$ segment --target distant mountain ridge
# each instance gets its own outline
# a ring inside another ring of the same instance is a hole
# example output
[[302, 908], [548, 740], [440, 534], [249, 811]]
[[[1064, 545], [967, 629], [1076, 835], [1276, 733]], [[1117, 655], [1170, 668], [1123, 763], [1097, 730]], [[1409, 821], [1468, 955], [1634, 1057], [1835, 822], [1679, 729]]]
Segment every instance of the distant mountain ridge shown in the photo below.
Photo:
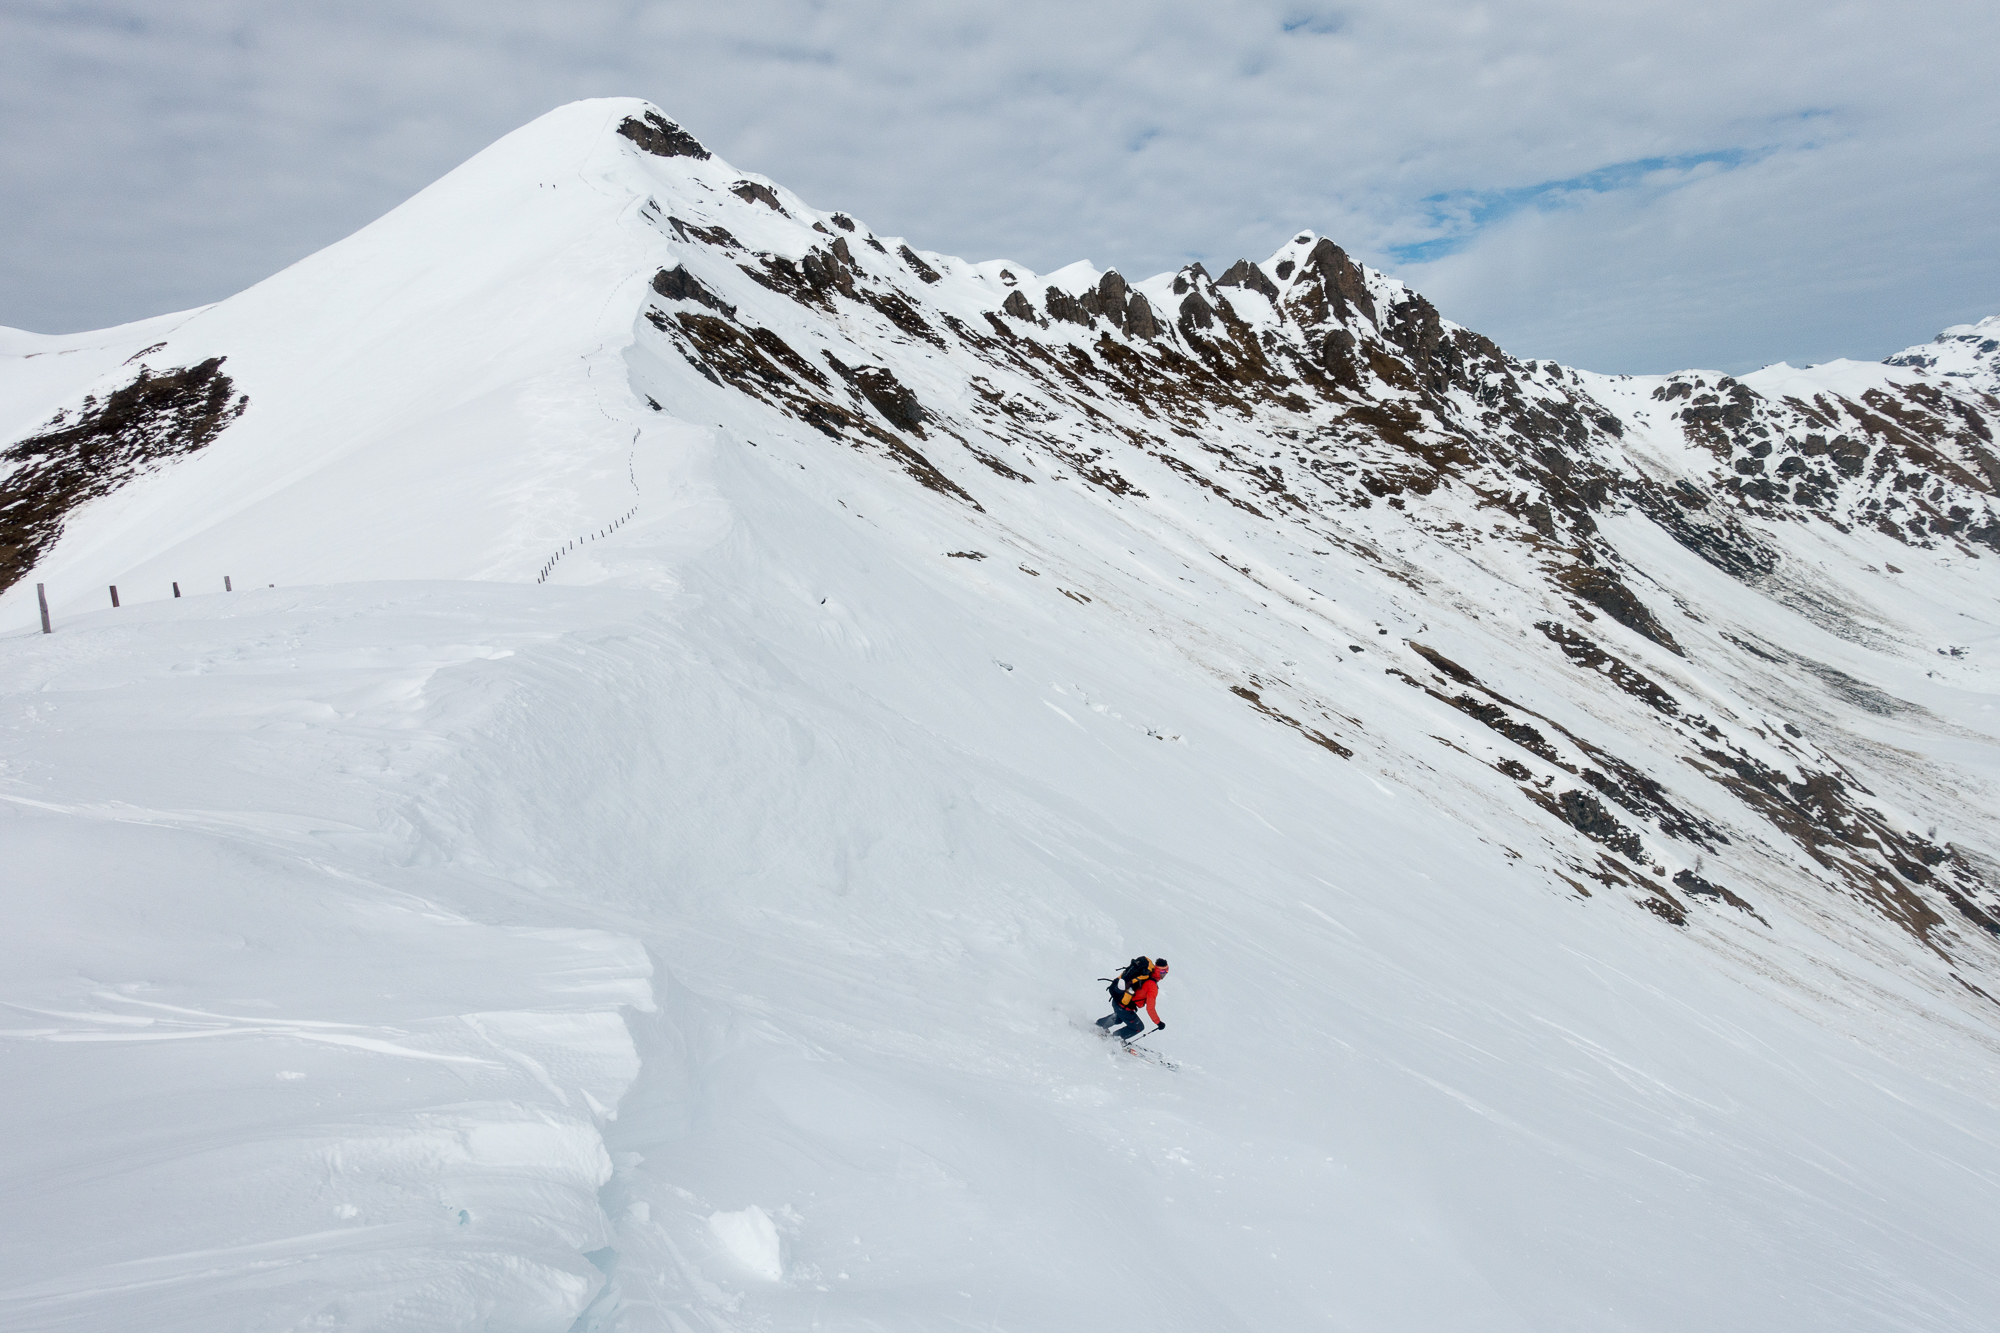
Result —
[[1884, 360], [1887, 365], [1930, 370], [1944, 377], [1965, 381], [1969, 387], [1989, 395], [2000, 393], [2000, 316], [1989, 316], [1973, 324], [1954, 325], [1944, 330], [1930, 343], [1913, 346]]

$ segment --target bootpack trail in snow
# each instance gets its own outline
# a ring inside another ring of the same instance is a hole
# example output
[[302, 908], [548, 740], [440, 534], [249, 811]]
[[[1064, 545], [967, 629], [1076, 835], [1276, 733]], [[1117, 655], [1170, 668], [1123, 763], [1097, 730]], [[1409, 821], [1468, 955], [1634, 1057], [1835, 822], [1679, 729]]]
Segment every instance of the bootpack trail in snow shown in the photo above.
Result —
[[[617, 98], [566, 105], [510, 135], [359, 233], [216, 305], [82, 335], [0, 334], [0, 887], [11, 928], [1, 942], [0, 1325], [30, 1330], [443, 1330], [1097, 1329], [1140, 1309], [1165, 1329], [1967, 1330], [2000, 1318], [1989, 1238], [2000, 1225], [2000, 726], [1994, 572], [2000, 569], [2000, 322], [1960, 325], [1885, 362], [1627, 377], [1514, 357], [1310, 230], [1261, 260], [1147, 276], [940, 255], [724, 162], [658, 107]], [[1165, 949], [1173, 1052], [1091, 1046], [1101, 960]]]

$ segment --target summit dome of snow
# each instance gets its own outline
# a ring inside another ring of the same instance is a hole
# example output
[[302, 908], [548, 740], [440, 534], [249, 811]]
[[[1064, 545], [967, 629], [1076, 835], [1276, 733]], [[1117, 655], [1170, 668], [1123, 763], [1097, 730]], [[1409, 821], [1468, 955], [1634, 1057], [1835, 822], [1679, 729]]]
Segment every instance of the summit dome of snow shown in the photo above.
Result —
[[[2000, 837], [1995, 837], [2000, 454], [1986, 322], [1885, 362], [1635, 378], [1518, 359], [1310, 230], [1263, 259], [1148, 276], [941, 255], [725, 162], [658, 107], [619, 99], [568, 105], [514, 133], [360, 233], [217, 305], [87, 335], [0, 335], [0, 812], [9, 1075], [0, 1323], [31, 1329], [1096, 1329], [1141, 1312], [1165, 1328], [1969, 1329], [2000, 1312], [1988, 1238], [2000, 1220]], [[1167, 955], [1165, 1070], [1098, 1043], [1103, 975], [1135, 954]]]

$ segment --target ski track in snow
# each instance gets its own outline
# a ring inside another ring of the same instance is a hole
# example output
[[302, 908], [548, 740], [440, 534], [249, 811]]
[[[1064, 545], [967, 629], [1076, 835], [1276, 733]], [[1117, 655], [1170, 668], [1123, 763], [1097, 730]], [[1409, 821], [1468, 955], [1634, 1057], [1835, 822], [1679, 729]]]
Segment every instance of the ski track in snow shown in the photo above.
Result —
[[[1949, 960], [1818, 881], [1806, 858], [1678, 766], [1650, 774], [1733, 837], [1698, 866], [1751, 898], [1757, 916], [1693, 897], [1677, 931], [1612, 887], [1572, 888], [1582, 843], [1491, 767], [1516, 751], [1386, 670], [1443, 683], [1405, 643], [1419, 638], [1555, 723], [1643, 760], [1660, 720], [1625, 692], [1589, 687], [1535, 630], [1525, 555], [1445, 546], [1381, 509], [1324, 532], [1272, 527], [1136, 459], [1147, 501], [1120, 502], [1047, 470], [1028, 485], [961, 468], [980, 513], [699, 375], [646, 328], [647, 275], [698, 256], [655, 216], [724, 217], [746, 249], [794, 247], [799, 223], [722, 197], [733, 168], [641, 157], [609, 132], [637, 103], [582, 103], [535, 122], [355, 237], [218, 306], [68, 340], [6, 334], [0, 436], [15, 438], [164, 338], [176, 365], [219, 353], [254, 406], [212, 446], [79, 511], [45, 565], [61, 633], [33, 633], [31, 582], [0, 600], [0, 855], [8, 867], [0, 1023], [5, 1075], [0, 1327], [45, 1330], [440, 1330], [1093, 1329], [1138, 1318], [1169, 1329], [1975, 1329], [1999, 1312], [2000, 1130], [1992, 942], [1954, 936]], [[1887, 822], [1990, 853], [1999, 701], [1981, 661], [1995, 639], [1988, 580], [1971, 560], [1803, 527], [1787, 538], [1792, 601], [1728, 578], [1631, 513], [1602, 520], [1689, 646], [1686, 658], [1603, 625], [1623, 657], [1775, 766], [1824, 759], [1861, 778]], [[1103, 972], [1138, 951], [1171, 956], [1157, 1069], [1096, 1038]], [[963, 396], [962, 366], [861, 313], [848, 330], [934, 404]], [[1631, 413], [1635, 467], [1688, 468], [1688, 444], [1637, 419], [1653, 386], [1593, 378], [1593, 393]], [[945, 300], [1002, 269], [925, 253]], [[1795, 655], [1782, 668], [1725, 648], [1725, 631]], [[1663, 876], [1696, 853], [1642, 826]], [[1088, 291], [1088, 265], [1037, 278], [1025, 284]]]

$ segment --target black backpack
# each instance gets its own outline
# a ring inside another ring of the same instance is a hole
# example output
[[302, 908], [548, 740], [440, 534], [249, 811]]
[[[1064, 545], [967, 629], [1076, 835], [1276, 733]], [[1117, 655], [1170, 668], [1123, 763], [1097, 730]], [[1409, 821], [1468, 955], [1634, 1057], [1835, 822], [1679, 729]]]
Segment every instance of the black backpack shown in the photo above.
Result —
[[1135, 989], [1138, 982], [1150, 975], [1153, 964], [1149, 957], [1139, 955], [1126, 965], [1115, 978], [1103, 978], [1111, 983], [1107, 992], [1115, 1006], [1123, 1005], [1125, 996]]

